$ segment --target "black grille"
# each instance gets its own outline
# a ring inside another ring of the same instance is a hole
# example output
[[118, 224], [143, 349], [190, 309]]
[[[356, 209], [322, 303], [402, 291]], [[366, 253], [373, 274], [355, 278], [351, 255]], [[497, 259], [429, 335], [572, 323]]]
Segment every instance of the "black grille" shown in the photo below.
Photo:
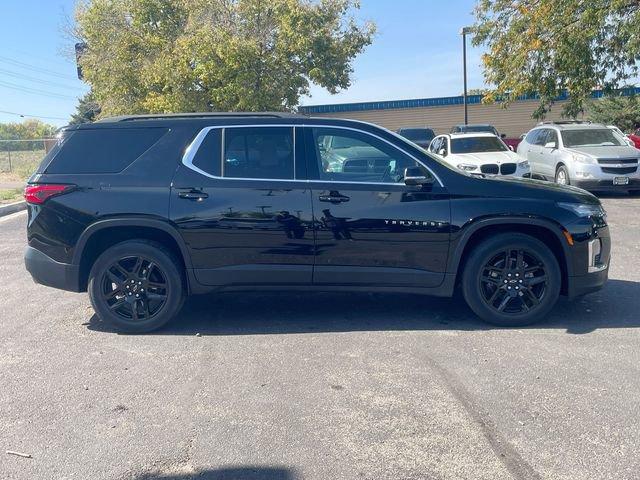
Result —
[[499, 172], [499, 168], [497, 164], [485, 164], [480, 167], [481, 172], [485, 174], [498, 174]]
[[598, 159], [598, 163], [601, 165], [622, 164], [634, 164], [638, 163], [638, 159], [636, 158], [624, 158], [622, 159]]
[[636, 172], [638, 167], [636, 166], [634, 167], [615, 168], [607, 167], [603, 167], [601, 168], [604, 173], [613, 174], [629, 174], [634, 173]]
[[514, 163], [505, 163], [500, 166], [500, 170], [501, 174], [505, 175], [509, 175], [514, 173], [516, 171], [517, 165]]

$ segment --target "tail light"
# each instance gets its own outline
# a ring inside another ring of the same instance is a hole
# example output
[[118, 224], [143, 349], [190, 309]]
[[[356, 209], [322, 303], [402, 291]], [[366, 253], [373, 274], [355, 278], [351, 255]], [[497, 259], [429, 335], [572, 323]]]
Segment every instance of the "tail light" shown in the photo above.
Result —
[[33, 204], [42, 204], [51, 197], [67, 192], [72, 189], [76, 185], [62, 184], [30, 184], [25, 187], [24, 196], [26, 202]]

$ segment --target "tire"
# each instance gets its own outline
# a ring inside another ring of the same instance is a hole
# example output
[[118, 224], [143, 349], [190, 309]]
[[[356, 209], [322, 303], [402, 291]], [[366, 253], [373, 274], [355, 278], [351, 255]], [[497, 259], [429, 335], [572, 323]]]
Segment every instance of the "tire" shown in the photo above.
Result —
[[556, 171], [555, 178], [555, 183], [563, 185], [571, 185], [571, 181], [569, 175], [569, 173], [567, 169], [564, 165], [560, 165], [557, 169]]
[[[462, 289], [464, 298], [471, 309], [481, 318], [489, 323], [500, 326], [525, 326], [536, 322], [544, 318], [557, 302], [561, 287], [561, 274], [558, 262], [551, 250], [542, 242], [528, 235], [517, 233], [504, 233], [488, 239], [475, 247], [465, 264], [462, 277]], [[506, 252], [509, 252], [509, 266]]]
[[145, 240], [131, 240], [114, 245], [102, 253], [94, 263], [89, 274], [88, 291], [91, 303], [96, 313], [101, 320], [114, 327], [117, 331], [131, 333], [143, 333], [155, 330], [163, 326], [177, 314], [183, 304], [185, 292], [183, 270], [179, 262], [171, 252], [159, 243]]

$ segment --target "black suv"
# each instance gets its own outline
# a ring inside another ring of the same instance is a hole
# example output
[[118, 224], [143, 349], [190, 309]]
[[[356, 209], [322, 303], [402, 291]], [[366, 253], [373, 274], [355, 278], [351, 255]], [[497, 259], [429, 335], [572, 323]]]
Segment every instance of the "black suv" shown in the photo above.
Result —
[[24, 190], [29, 209], [26, 266], [37, 283], [72, 291], [87, 291], [97, 315], [124, 331], [143, 332], [158, 328], [177, 314], [186, 295], [213, 291], [271, 289], [362, 290], [451, 296], [458, 285], [472, 310], [487, 321], [500, 325], [526, 325], [545, 316], [561, 294], [573, 297], [599, 289], [607, 279], [611, 244], [605, 214], [597, 198], [583, 190], [536, 181], [471, 176], [452, 168], [396, 134], [366, 123], [283, 114], [198, 114], [118, 117], [65, 129]]

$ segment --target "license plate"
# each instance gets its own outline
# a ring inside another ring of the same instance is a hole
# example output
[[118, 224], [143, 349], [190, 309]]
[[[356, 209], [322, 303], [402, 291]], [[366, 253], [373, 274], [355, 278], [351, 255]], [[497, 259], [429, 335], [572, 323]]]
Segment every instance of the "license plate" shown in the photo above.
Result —
[[629, 183], [629, 178], [627, 177], [614, 177], [613, 181], [613, 185], [628, 185]]

